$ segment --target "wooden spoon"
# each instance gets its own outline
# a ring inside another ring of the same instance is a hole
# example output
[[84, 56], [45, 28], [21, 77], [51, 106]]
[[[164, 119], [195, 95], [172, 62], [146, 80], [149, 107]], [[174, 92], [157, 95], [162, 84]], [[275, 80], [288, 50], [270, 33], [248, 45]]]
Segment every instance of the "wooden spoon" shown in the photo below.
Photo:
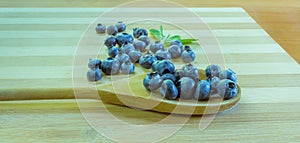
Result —
[[[138, 75], [133, 75], [123, 79], [114, 81], [109, 83], [97, 85], [98, 93], [102, 101], [109, 103], [142, 109], [143, 110], [148, 110], [166, 113], [182, 114], [197, 115], [208, 114], [212, 114], [220, 112], [231, 108], [238, 103], [241, 97], [241, 89], [238, 84], [238, 92], [237, 96], [233, 98], [228, 100], [224, 100], [217, 96], [211, 97], [208, 101], [186, 100], [181, 99], [179, 100], [171, 100], [163, 99], [158, 91], [150, 92], [145, 89], [143, 85], [143, 79], [146, 75], [146, 73]], [[204, 70], [199, 70], [199, 78], [204, 79], [206, 78]]]

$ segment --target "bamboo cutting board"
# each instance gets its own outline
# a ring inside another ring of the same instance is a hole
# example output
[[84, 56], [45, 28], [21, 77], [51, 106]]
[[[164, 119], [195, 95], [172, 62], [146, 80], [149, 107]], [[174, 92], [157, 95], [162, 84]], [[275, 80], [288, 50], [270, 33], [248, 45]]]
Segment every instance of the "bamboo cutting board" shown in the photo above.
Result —
[[[163, 142], [178, 142], [189, 141], [198, 142], [217, 141], [230, 142], [235, 141], [244, 143], [246, 139], [257, 142], [291, 142], [299, 140], [299, 105], [300, 78], [299, 65], [242, 9], [238, 8], [193, 8], [192, 10], [203, 17], [215, 34], [221, 45], [227, 65], [238, 73], [239, 83], [242, 88], [243, 94], [239, 106], [233, 110], [217, 116], [209, 128], [202, 132], [197, 131], [200, 117], [191, 117], [187, 124], [174, 135]], [[72, 68], [75, 50], [82, 34], [95, 17], [108, 9], [96, 8], [1, 8], [0, 14], [0, 100], [7, 100], [74, 98], [72, 82]], [[104, 137], [95, 132], [87, 123], [78, 110], [77, 101], [91, 108], [97, 107], [99, 100], [73, 100], [0, 101], [0, 137], [2, 142], [32, 142], [36, 141], [59, 142], [111, 142]], [[105, 104], [103, 108], [109, 109], [112, 114], [121, 119], [133, 124], [150, 124], [163, 119], [165, 115]], [[158, 9], [168, 15], [168, 11], [164, 9]], [[188, 22], [193, 30], [192, 19]], [[199, 67], [204, 68], [206, 61]], [[106, 115], [103, 111], [99, 113]], [[90, 98], [87, 93], [86, 98]], [[175, 126], [170, 124], [166, 125]]]
[[[44, 9], [34, 8], [4, 8], [0, 10], [1, 14], [0, 25], [1, 23], [0, 40], [1, 45], [0, 62], [0, 100], [42, 99], [74, 98], [73, 94], [72, 77], [72, 66], [74, 58], [74, 53], [77, 47], [78, 42], [90, 23], [92, 23], [96, 16], [108, 10], [109, 9], [87, 8], [80, 9], [48, 8]], [[292, 58], [288, 56], [282, 48], [263, 30], [241, 8], [205, 8], [203, 9], [195, 8], [190, 10], [194, 10], [209, 26], [219, 42], [223, 52], [227, 67], [234, 69], [239, 75], [241, 87], [252, 87], [259, 86], [261, 82], [256, 83], [254, 79], [266, 74], [266, 78], [271, 78], [276, 75], [281, 74], [285, 75], [298, 73], [299, 67]], [[198, 67], [204, 69], [209, 62], [204, 58], [201, 52], [196, 63]], [[187, 24], [193, 25], [193, 20], [184, 17]], [[168, 33], [180, 33], [179, 29], [170, 29]], [[101, 41], [89, 41], [91, 45], [100, 45]], [[163, 9], [159, 9], [163, 17], [168, 12]], [[140, 24], [146, 27], [155, 28], [160, 24], [155, 24], [152, 26]], [[114, 18], [109, 20], [107, 24], [115, 22]], [[138, 11], [141, 9], [132, 9], [129, 13]], [[93, 57], [94, 53], [87, 53], [88, 57]], [[102, 60], [107, 54], [101, 54]], [[277, 83], [283, 86], [291, 84]], [[148, 15], [146, 11], [142, 16]], [[249, 77], [254, 81], [250, 82]]]

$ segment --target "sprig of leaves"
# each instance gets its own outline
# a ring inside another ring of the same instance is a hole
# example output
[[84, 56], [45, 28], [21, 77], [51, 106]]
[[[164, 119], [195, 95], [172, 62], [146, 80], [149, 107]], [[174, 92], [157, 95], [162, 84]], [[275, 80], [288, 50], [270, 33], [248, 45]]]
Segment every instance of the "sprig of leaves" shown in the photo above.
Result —
[[149, 30], [151, 35], [158, 40], [164, 43], [169, 42], [174, 40], [178, 40], [182, 42], [182, 44], [189, 44], [195, 41], [199, 41], [196, 39], [191, 38], [187, 39], [182, 39], [180, 35], [172, 35], [172, 37], [169, 33], [166, 37], [166, 35], [164, 35], [163, 27], [161, 24], [159, 30], [155, 29], [151, 29]]

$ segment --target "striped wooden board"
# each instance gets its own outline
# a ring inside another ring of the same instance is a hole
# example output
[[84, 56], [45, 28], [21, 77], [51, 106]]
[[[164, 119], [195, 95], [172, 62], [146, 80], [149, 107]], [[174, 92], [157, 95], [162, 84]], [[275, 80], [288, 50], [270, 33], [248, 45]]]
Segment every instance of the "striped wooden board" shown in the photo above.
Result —
[[[74, 54], [81, 37], [88, 28], [88, 25], [94, 22], [95, 18], [110, 9], [102, 8], [2, 8], [0, 11], [0, 39], [1, 43], [0, 62], [0, 100], [30, 99], [73, 98], [72, 73]], [[272, 88], [272, 91], [280, 91], [288, 89], [289, 93], [299, 91], [300, 80], [295, 80], [295, 82], [282, 82], [291, 79], [298, 79], [299, 65], [262, 29], [255, 22], [242, 8], [191, 8], [190, 10], [196, 12], [211, 29], [212, 33], [215, 35], [221, 46], [226, 64], [225, 66], [234, 69], [238, 74], [239, 78], [239, 82], [244, 90], [251, 91], [254, 87], [256, 91], [264, 91], [264, 88]], [[182, 14], [176, 13], [178, 17], [182, 18], [179, 23], [184, 23], [191, 26], [187, 27], [193, 30], [199, 30], [199, 34], [204, 30], [193, 29], [193, 19], [190, 19]], [[209, 62], [205, 58], [205, 54], [200, 52], [196, 63], [198, 67], [203, 69]], [[162, 24], [157, 22], [150, 26], [149, 23], [134, 23], [130, 25], [128, 29], [137, 25], [141, 25], [150, 28], [155, 28]], [[169, 10], [161, 9], [154, 10], [160, 13], [162, 19], [169, 12], [177, 12], [176, 8], [169, 8]], [[180, 29], [166, 25], [166, 32], [173, 34], [175, 33], [184, 34]], [[88, 45], [92, 47], [91, 51], [97, 49], [101, 41], [88, 41]], [[104, 23], [108, 25], [122, 18], [113, 13], [117, 17], [111, 18], [106, 18]], [[138, 8], [126, 9], [126, 15], [142, 10]], [[140, 15], [143, 17], [150, 15], [153, 9], [147, 9]], [[263, 96], [257, 94], [252, 94], [250, 93], [251, 97], [256, 96], [260, 98]], [[89, 52], [87, 57], [92, 57], [96, 54]], [[103, 50], [102, 58], [106, 57], [105, 50]], [[285, 96], [292, 96], [295, 94], [290, 94]], [[196, 44], [193, 48], [198, 48]], [[171, 16], [172, 19], [177, 16]], [[278, 88], [276, 87], [287, 87], [285, 88]]]
[[[201, 133], [197, 132], [200, 117], [192, 117], [186, 125], [178, 132], [166, 140], [166, 142], [191, 141], [197, 142], [220, 141], [228, 142], [232, 141], [243, 142], [248, 139], [259, 142], [293, 142], [299, 140], [299, 115], [300, 67], [242, 8], [192, 8], [191, 10], [199, 14], [209, 26], [221, 45], [227, 67], [234, 69], [238, 74], [239, 82], [243, 92], [239, 106], [233, 110], [217, 116], [209, 128]], [[74, 54], [80, 39], [89, 25], [100, 14], [108, 10], [104, 8], [0, 8], [0, 100], [51, 99], [74, 98], [72, 76]], [[78, 109], [77, 101], [92, 109], [98, 106], [98, 100], [54, 100], [39, 101], [0, 101], [0, 122], [1, 128], [0, 137], [2, 142], [32, 142], [38, 140], [53, 142], [110, 142], [104, 137], [99, 135], [86, 123]], [[108, 109], [114, 116], [133, 124], [150, 124], [165, 118], [166, 114], [159, 114], [105, 104], [98, 109]], [[193, 30], [193, 19], [179, 14], [180, 18]], [[175, 11], [165, 9], [154, 9], [161, 13], [161, 17], [170, 16]], [[203, 57], [198, 62], [200, 68], [204, 68], [208, 62]], [[167, 26], [167, 32], [174, 33], [181, 31]], [[127, 13], [133, 13], [139, 9], [133, 8]], [[116, 18], [111, 18], [107, 23], [114, 23]], [[91, 98], [88, 94], [84, 98]], [[144, 12], [144, 16], [150, 13]], [[200, 57], [205, 55], [199, 53]]]

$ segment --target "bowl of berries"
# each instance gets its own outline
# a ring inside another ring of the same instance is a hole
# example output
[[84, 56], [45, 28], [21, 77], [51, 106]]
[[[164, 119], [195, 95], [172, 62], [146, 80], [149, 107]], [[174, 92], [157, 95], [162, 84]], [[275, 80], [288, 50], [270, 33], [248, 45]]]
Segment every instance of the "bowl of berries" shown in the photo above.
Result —
[[[198, 40], [194, 39], [184, 39], [177, 35], [164, 35], [162, 25], [159, 30], [153, 29], [148, 30], [145, 28], [133, 27], [131, 33], [127, 32], [127, 25], [121, 21], [115, 24], [107, 27], [103, 24], [97, 24], [95, 29], [97, 34], [106, 34], [107, 36], [104, 42], [107, 54], [107, 58], [103, 59], [96, 58], [88, 60], [87, 81], [96, 83], [99, 96], [103, 102], [127, 106], [145, 110], [149, 110], [166, 113], [183, 114], [197, 115], [217, 113], [231, 108], [238, 103], [241, 97], [241, 89], [237, 82], [237, 77], [235, 72], [230, 69], [226, 69], [222, 70], [221, 67], [215, 64], [208, 64], [205, 69], [198, 68], [195, 62], [197, 55], [189, 44]], [[118, 77], [113, 80], [103, 83], [98, 82], [111, 77]]]

